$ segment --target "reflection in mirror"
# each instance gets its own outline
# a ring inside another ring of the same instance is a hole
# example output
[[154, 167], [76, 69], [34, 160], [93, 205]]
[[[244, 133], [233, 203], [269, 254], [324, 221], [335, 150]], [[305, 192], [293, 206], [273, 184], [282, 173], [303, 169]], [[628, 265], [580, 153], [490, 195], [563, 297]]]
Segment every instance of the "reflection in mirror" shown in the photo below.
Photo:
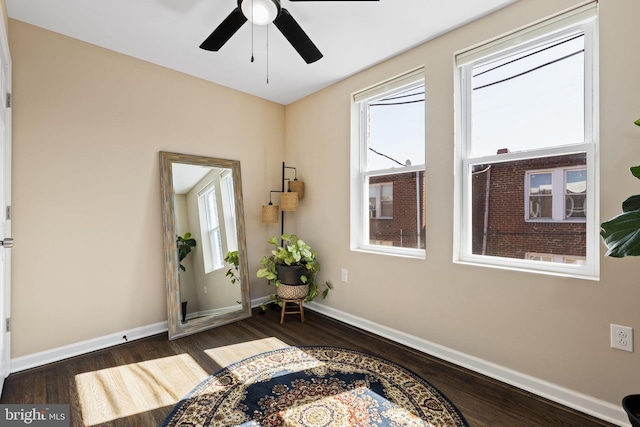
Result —
[[[169, 337], [173, 339], [251, 316], [241, 181], [239, 161], [161, 152], [160, 156], [161, 170], [165, 257]], [[224, 263], [226, 253], [238, 251], [238, 272], [239, 282], [232, 283], [226, 272], [235, 266]]]

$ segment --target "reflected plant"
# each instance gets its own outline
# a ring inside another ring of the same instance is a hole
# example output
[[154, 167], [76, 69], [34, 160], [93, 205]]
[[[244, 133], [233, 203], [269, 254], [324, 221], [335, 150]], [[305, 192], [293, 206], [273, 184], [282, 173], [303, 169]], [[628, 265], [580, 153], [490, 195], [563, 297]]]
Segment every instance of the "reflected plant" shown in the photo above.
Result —
[[225, 262], [232, 265], [232, 267], [228, 269], [225, 275], [230, 278], [231, 284], [239, 283], [241, 280], [238, 273], [239, 271], [239, 264], [238, 251], [231, 251], [227, 253], [224, 259]]
[[[239, 262], [238, 251], [231, 251], [227, 253], [224, 259], [225, 262], [232, 265], [232, 267], [228, 269], [224, 276], [230, 278], [231, 284], [241, 283], [241, 279], [239, 275]], [[242, 304], [242, 301], [236, 301], [237, 304]]]
[[176, 235], [178, 253], [179, 265], [179, 269], [186, 272], [186, 269], [182, 263], [182, 262], [196, 245], [196, 240], [191, 237], [191, 233], [187, 232], [183, 237]]

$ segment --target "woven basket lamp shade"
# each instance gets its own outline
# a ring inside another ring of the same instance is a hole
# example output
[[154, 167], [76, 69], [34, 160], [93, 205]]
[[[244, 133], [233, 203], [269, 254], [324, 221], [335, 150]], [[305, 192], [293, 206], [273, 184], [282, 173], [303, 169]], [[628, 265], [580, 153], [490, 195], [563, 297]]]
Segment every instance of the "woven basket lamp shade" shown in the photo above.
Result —
[[294, 192], [285, 192], [281, 194], [280, 200], [281, 206], [282, 211], [297, 211], [298, 207], [298, 194]]
[[274, 205], [270, 203], [269, 205], [262, 205], [262, 223], [279, 223], [279, 205]]
[[299, 181], [296, 179], [292, 181], [289, 181], [289, 191], [298, 193], [298, 199], [302, 199], [304, 196], [304, 183], [303, 181]]

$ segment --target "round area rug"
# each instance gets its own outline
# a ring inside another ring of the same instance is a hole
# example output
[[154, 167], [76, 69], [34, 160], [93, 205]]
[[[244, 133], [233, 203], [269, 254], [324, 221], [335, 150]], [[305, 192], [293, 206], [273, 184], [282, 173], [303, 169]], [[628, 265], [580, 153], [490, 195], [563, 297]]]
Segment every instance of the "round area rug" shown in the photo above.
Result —
[[428, 382], [403, 367], [376, 356], [356, 351], [331, 347], [289, 347], [251, 357], [227, 367], [205, 380], [177, 404], [164, 421], [163, 427], [227, 426], [258, 427], [345, 427], [384, 426], [394, 427], [407, 426], [444, 427], [468, 426], [463, 416], [447, 398]]

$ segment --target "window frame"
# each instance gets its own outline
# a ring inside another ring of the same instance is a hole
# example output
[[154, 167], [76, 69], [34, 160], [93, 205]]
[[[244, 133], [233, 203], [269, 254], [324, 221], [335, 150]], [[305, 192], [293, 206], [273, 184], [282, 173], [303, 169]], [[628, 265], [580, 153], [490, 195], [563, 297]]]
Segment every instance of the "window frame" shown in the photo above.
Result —
[[[456, 129], [455, 156], [454, 217], [454, 246], [453, 261], [457, 263], [539, 273], [599, 280], [599, 230], [598, 151], [598, 48], [597, 1], [567, 11], [458, 54], [454, 57]], [[474, 65], [484, 63], [535, 42], [562, 38], [577, 32], [584, 33], [584, 61], [584, 143], [475, 157], [471, 157], [471, 80], [471, 72]], [[471, 187], [472, 169], [474, 165], [490, 164], [534, 158], [565, 155], [582, 153], [586, 155], [587, 184], [586, 229], [586, 262], [582, 265], [569, 265], [495, 256], [472, 254]]]
[[[365, 107], [365, 103], [371, 103], [378, 99], [389, 96], [394, 93], [421, 86], [426, 86], [424, 71], [424, 67], [420, 67], [352, 94], [351, 99], [351, 139], [350, 168], [351, 172], [350, 181], [351, 185], [350, 210], [350, 250], [425, 259], [425, 249], [371, 244], [369, 234], [369, 178], [404, 173], [426, 172], [426, 129], [425, 132], [425, 158], [423, 164], [407, 166], [400, 169], [394, 168], [369, 171], [367, 168], [368, 132]], [[425, 94], [425, 126], [426, 124], [426, 92]]]

